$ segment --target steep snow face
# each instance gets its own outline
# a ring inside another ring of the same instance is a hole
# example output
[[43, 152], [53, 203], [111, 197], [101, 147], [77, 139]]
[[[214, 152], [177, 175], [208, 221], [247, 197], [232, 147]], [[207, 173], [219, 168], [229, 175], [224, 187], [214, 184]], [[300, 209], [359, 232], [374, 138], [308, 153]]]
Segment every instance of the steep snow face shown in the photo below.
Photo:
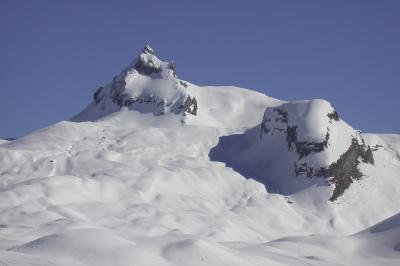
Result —
[[[278, 106], [266, 108], [261, 125], [250, 130], [244, 134], [224, 137], [220, 140], [220, 144], [211, 151], [211, 158], [218, 161], [223, 161], [246, 176], [250, 176], [266, 184], [270, 190], [287, 194], [291, 194], [317, 182], [322, 185], [332, 183], [336, 187], [330, 200], [336, 200], [350, 185], [356, 179], [360, 179], [362, 175], [357, 166], [361, 162], [374, 164], [373, 155], [371, 150], [359, 133], [339, 118], [338, 114], [329, 102], [318, 99], [314, 100], [289, 102]], [[308, 180], [314, 177], [332, 178], [327, 182], [323, 180]]]
[[184, 117], [186, 114], [197, 115], [197, 103], [196, 99], [190, 96], [190, 90], [185, 82], [179, 80], [176, 75], [174, 62], [164, 62], [158, 59], [152, 48], [146, 45], [141, 53], [134, 62], [124, 69], [121, 73], [114, 77], [112, 82], [105, 86], [98, 89], [94, 94], [92, 103], [84, 110], [79, 114], [72, 118], [73, 121], [93, 121], [117, 111], [123, 107], [127, 107], [131, 110], [136, 110], [143, 113], [151, 113], [154, 115], [162, 115], [168, 113], [180, 114]]

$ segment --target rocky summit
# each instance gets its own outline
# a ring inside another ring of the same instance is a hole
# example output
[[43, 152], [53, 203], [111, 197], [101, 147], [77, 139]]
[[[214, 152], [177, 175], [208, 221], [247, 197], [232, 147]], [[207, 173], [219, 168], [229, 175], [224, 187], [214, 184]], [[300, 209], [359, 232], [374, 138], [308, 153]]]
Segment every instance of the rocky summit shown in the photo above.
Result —
[[158, 59], [153, 49], [147, 44], [136, 59], [127, 67], [114, 77], [110, 83], [103, 87], [98, 88], [93, 96], [93, 101], [85, 110], [71, 119], [74, 121], [95, 120], [102, 116], [105, 116], [116, 111], [124, 107], [144, 113], [151, 113], [154, 115], [162, 115], [168, 113], [180, 114], [184, 116], [189, 114], [192, 115], [197, 115], [197, 102], [196, 98], [190, 95], [190, 91], [189, 84], [178, 79], [176, 73], [175, 64], [172, 62], [165, 62]]

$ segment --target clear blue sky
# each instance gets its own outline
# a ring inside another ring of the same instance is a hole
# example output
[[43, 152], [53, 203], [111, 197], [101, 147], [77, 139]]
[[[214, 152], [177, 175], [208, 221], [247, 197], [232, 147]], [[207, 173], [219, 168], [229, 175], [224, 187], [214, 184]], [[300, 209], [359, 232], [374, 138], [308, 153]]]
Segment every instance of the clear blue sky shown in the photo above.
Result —
[[145, 44], [149, 42], [161, 59], [176, 61], [178, 76], [199, 85], [235, 85], [260, 91], [272, 97], [288, 100], [318, 98], [324, 98], [332, 102], [344, 120], [359, 129], [369, 132], [381, 132], [400, 133], [400, 1], [353, 1], [349, 0], [321, 1], [100, 1], [57, 0], [13, 1], [0, 0], [0, 137], [18, 137], [55, 122], [69, 118], [81, 110], [89, 103], [96, 88], [111, 80], [113, 76], [134, 59]]

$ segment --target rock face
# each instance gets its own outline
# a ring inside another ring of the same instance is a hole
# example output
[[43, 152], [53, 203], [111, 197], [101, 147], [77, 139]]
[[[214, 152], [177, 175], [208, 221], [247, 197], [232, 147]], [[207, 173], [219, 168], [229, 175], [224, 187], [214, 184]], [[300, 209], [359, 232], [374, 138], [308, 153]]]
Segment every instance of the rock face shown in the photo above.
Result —
[[184, 116], [197, 114], [197, 101], [190, 93], [190, 83], [177, 79], [176, 68], [174, 62], [166, 62], [159, 60], [150, 46], [146, 45], [135, 61], [113, 78], [112, 82], [103, 87], [98, 88], [93, 96], [93, 103], [71, 120], [78, 121], [95, 120], [114, 112], [123, 107], [145, 113], [152, 113], [156, 116], [168, 113], [180, 114]]
[[[322, 177], [329, 178], [329, 182], [335, 186], [333, 193], [330, 199], [332, 201], [336, 200], [350, 185], [355, 180], [359, 180], [363, 175], [357, 166], [361, 163], [365, 163], [374, 164], [373, 154], [370, 147], [365, 145], [365, 141], [357, 131], [350, 129], [348, 125], [344, 125], [340, 120], [337, 112], [327, 101], [321, 100], [315, 100], [311, 101], [303, 101], [284, 104], [278, 107], [271, 108], [267, 108], [261, 127], [262, 131], [261, 138], [268, 138], [275, 134], [282, 134], [286, 140], [288, 152], [296, 153], [297, 157], [293, 164], [296, 176], [305, 176], [309, 178], [316, 177]], [[342, 140], [350, 140], [350, 144], [343, 146]], [[331, 133], [335, 134], [335, 138], [331, 138]]]
[[339, 159], [331, 164], [326, 168], [322, 168], [317, 171], [315, 175], [316, 176], [332, 177], [331, 182], [336, 186], [330, 199], [332, 201], [336, 200], [340, 196], [341, 196], [354, 180], [359, 180], [363, 175], [358, 168], [359, 162], [360, 164], [359, 158], [365, 163], [374, 164], [373, 155], [370, 146], [366, 147], [364, 143], [361, 145], [355, 137], [352, 141], [352, 143], [347, 151], [341, 155]]
[[[148, 75], [155, 74], [162, 72], [165, 67], [165, 62], [161, 62], [156, 56], [153, 49], [148, 45], [146, 45], [143, 50], [141, 54], [138, 57], [135, 64], [134, 63], [134, 67], [140, 74], [144, 75]], [[166, 65], [166, 69], [167, 69], [171, 70], [171, 74], [175, 77], [176, 77], [176, 67], [174, 63], [169, 61]]]
[[[335, 186], [329, 200], [334, 201], [341, 196], [354, 180], [359, 180], [363, 175], [358, 166], [362, 163], [375, 164], [371, 148], [367, 146], [360, 133], [340, 119], [338, 114], [329, 102], [321, 100], [286, 102], [279, 106], [266, 108], [261, 125], [241, 135], [222, 137], [219, 144], [211, 154], [212, 159], [225, 162], [229, 166], [240, 172], [245, 176], [254, 178], [262, 182], [273, 191], [291, 194], [301, 189], [308, 184], [313, 184], [313, 180], [322, 179], [330, 185]], [[246, 158], [257, 158], [251, 162]]]

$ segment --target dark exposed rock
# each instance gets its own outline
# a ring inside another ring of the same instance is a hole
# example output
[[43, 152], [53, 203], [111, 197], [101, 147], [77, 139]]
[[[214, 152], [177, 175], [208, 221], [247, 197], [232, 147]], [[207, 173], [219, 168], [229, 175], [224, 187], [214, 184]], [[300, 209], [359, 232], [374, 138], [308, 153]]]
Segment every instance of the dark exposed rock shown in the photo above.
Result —
[[140, 74], [145, 75], [150, 75], [154, 73], [159, 73], [162, 71], [161, 67], [157, 66], [151, 66], [147, 64], [144, 63], [141, 57], [139, 57], [134, 67]]
[[168, 66], [167, 64], [168, 69], [172, 70], [172, 73], [174, 77], [177, 77], [176, 72], [176, 64], [172, 61], [168, 62]]
[[340, 121], [339, 116], [336, 110], [335, 110], [332, 112], [327, 114], [328, 118], [331, 120], [339, 121], [339, 119]]
[[333, 182], [335, 186], [335, 188], [331, 197], [329, 200], [332, 202], [336, 200], [342, 195], [343, 195], [344, 191], [348, 189], [353, 181], [350, 175], [345, 175], [340, 178], [333, 179]]
[[165, 102], [163, 98], [160, 98], [156, 96], [143, 96], [139, 97], [133, 98], [128, 98], [124, 100], [121, 100], [121, 105], [119, 106], [123, 106], [128, 107], [135, 103], [138, 103], [151, 104], [159, 107], [165, 105]]
[[363, 162], [365, 163], [374, 164], [374, 160], [372, 150], [370, 147], [371, 146], [368, 146], [364, 153], [363, 153], [360, 155], [362, 159]]
[[183, 106], [182, 107], [183, 112], [185, 112], [193, 115], [197, 115], [197, 101], [194, 97], [192, 98], [189, 96], [188, 96]]
[[313, 167], [308, 165], [306, 162], [299, 164], [296, 162], [295, 161], [294, 166], [295, 172], [297, 176], [304, 175], [310, 178], [318, 176], [322, 176], [322, 174], [320, 174], [320, 172]]
[[103, 87], [99, 87], [93, 95], [94, 100], [96, 104], [100, 103], [104, 98], [106, 96], [102, 93]]
[[[160, 64], [156, 64], [156, 62], [151, 60], [155, 59], [154, 58], [154, 50], [148, 45], [146, 45], [143, 50], [141, 55], [140, 53], [134, 66], [134, 67], [140, 74], [145, 75], [150, 75], [154, 73], [159, 73], [163, 70]], [[168, 67], [174, 71], [174, 75], [176, 76], [175, 70], [175, 66], [172, 62], [172, 65], [168, 65]], [[151, 63], [147, 62], [149, 59]]]
[[296, 152], [300, 155], [300, 159], [314, 152], [320, 152], [324, 150], [324, 149], [328, 147], [328, 142], [330, 135], [328, 131], [325, 136], [325, 139], [321, 142], [313, 142], [299, 141], [295, 141], [294, 143], [296, 148]]
[[341, 196], [354, 180], [359, 180], [363, 175], [358, 167], [360, 157], [364, 163], [374, 164], [373, 154], [372, 153], [371, 148], [359, 143], [354, 137], [348, 150], [339, 157], [339, 159], [331, 164], [326, 168], [315, 169], [309, 166], [305, 163], [298, 165], [295, 162], [295, 169], [296, 175], [300, 175], [304, 174], [308, 177], [327, 177], [325, 178], [333, 177], [330, 181], [335, 186], [334, 191], [329, 201], [335, 201], [340, 196]]
[[113, 82], [111, 86], [110, 97], [111, 97], [113, 102], [119, 106], [121, 107], [126, 106], [130, 106], [132, 103], [132, 99], [126, 97], [123, 93], [126, 83], [124, 78], [125, 74], [124, 74], [119, 77], [120, 78], [114, 77]]
[[[288, 113], [284, 110], [277, 108], [273, 109], [273, 111], [278, 115], [275, 119], [276, 122], [281, 122], [287, 125], [288, 121]], [[271, 119], [267, 117], [266, 118], [264, 114], [263, 122], [261, 123], [261, 127], [260, 138], [262, 138], [262, 135], [263, 133], [268, 134], [270, 131], [271, 133], [272, 128], [270, 128], [267, 126], [267, 122], [271, 122]], [[279, 131], [279, 129], [275, 128], [272, 129], [277, 130]]]
[[[291, 151], [295, 148], [297, 153], [300, 155], [300, 159], [314, 152], [320, 152], [327, 148], [330, 135], [328, 131], [326, 132], [325, 139], [321, 142], [314, 142], [298, 141], [297, 134], [297, 126], [289, 126], [288, 121], [288, 115], [287, 111], [277, 108], [272, 110], [279, 115], [275, 117], [275, 121], [285, 124], [287, 130], [276, 128], [273, 129], [275, 130], [287, 133], [286, 134], [286, 138], [288, 146], [288, 150]], [[267, 127], [265, 122], [269, 122], [270, 120], [264, 116], [264, 121], [261, 126], [262, 131], [267, 134], [272, 130]]]
[[288, 115], [287, 111], [277, 108], [272, 110], [280, 115], [277, 117], [276, 117], [275, 121], [285, 123], [287, 124], [288, 122]]
[[337, 121], [337, 123], [340, 119], [338, 114], [336, 110], [332, 105], [331, 103], [331, 106], [333, 110], [332, 112], [327, 114], [328, 118], [331, 120]]
[[292, 145], [296, 143], [297, 141], [297, 126], [292, 126], [294, 127], [287, 126], [286, 139], [288, 147], [288, 150], [291, 151], [292, 149]]
[[179, 81], [179, 85], [180, 83], [183, 87], [187, 88], [189, 86], [188, 83], [187, 83], [183, 81]]
[[262, 138], [263, 134], [264, 132], [267, 136], [270, 131], [270, 127], [269, 129], [266, 125], [267, 124], [263, 122], [262, 124], [261, 122], [260, 129], [261, 129], [260, 132], [260, 139]]
[[[359, 180], [363, 175], [358, 168], [360, 156], [364, 162], [373, 164], [373, 156], [370, 147], [366, 148], [364, 144], [360, 145], [356, 139], [353, 139], [351, 144], [348, 150], [343, 154], [342, 154], [338, 160], [330, 165], [326, 171], [325, 176], [328, 177], [333, 177], [331, 182], [335, 184], [335, 188], [332, 197], [331, 195], [330, 201], [334, 201], [343, 194], [345, 190], [349, 187], [353, 180]], [[368, 158], [369, 159], [364, 161], [364, 158]]]

